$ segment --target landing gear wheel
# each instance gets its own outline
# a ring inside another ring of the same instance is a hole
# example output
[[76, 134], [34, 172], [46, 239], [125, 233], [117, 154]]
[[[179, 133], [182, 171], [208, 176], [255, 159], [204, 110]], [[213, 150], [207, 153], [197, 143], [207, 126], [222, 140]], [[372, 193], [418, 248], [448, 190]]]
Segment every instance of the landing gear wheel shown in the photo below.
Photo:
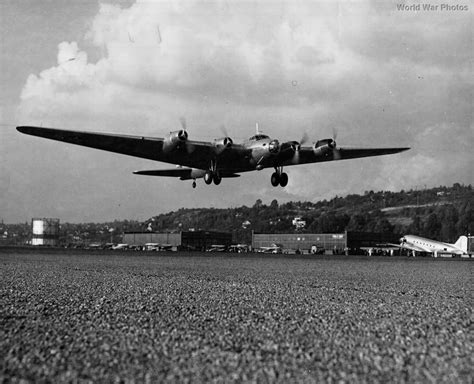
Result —
[[272, 186], [277, 187], [279, 185], [280, 181], [280, 177], [278, 173], [276, 172], [274, 172], [271, 176], [271, 182]]
[[194, 180], [192, 184], [192, 187], [195, 188], [196, 188], [196, 181]]
[[206, 173], [204, 175], [204, 180], [207, 185], [210, 185], [211, 184], [213, 180], [213, 176], [211, 172], [210, 171], [206, 171]]
[[222, 179], [218, 173], [216, 173], [215, 175], [214, 173], [213, 180], [215, 185], [219, 185], [220, 184]]
[[288, 183], [288, 177], [287, 173], [282, 173], [280, 176], [280, 178], [279, 183], [281, 187], [285, 187]]

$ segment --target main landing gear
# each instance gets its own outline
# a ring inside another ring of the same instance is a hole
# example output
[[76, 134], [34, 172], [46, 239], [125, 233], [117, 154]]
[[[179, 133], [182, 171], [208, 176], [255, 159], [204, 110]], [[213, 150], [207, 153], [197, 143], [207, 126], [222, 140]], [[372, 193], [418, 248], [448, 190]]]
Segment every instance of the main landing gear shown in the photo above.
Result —
[[277, 187], [279, 184], [281, 187], [285, 187], [288, 183], [288, 176], [287, 174], [283, 172], [283, 167], [275, 167], [275, 171], [271, 176], [271, 182], [272, 186]]
[[209, 171], [208, 169], [204, 175], [204, 180], [207, 185], [210, 185], [213, 181], [215, 185], [219, 185], [221, 183], [222, 179], [218, 171], [217, 170], [216, 161], [214, 160], [215, 161], [211, 161], [211, 165]]
[[210, 185], [213, 181], [215, 185], [219, 185], [221, 183], [222, 179], [218, 172], [217, 171], [213, 172], [209, 170], [204, 174], [204, 179], [205, 183], [209, 185]]

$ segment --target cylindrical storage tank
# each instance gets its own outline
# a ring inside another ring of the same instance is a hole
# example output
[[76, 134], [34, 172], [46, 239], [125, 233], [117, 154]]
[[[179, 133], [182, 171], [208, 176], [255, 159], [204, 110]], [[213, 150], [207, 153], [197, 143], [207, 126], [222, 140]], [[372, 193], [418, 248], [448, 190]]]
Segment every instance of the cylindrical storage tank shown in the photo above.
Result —
[[44, 219], [33, 219], [32, 222], [32, 232], [34, 236], [42, 236], [44, 232]]
[[47, 218], [33, 218], [32, 221], [32, 245], [58, 246], [59, 241], [59, 219]]

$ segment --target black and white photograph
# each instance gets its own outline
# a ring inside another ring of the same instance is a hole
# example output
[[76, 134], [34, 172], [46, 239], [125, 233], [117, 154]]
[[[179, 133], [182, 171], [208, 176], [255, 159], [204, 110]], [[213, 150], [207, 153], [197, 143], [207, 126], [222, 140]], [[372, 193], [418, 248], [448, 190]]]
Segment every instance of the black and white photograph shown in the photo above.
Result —
[[473, 383], [472, 286], [474, 251], [474, 199], [473, 6], [470, 1], [326, 0], [1, 0], [0, 13], [0, 381], [7, 383], [65, 382], [186, 383], [192, 382], [243, 383]]

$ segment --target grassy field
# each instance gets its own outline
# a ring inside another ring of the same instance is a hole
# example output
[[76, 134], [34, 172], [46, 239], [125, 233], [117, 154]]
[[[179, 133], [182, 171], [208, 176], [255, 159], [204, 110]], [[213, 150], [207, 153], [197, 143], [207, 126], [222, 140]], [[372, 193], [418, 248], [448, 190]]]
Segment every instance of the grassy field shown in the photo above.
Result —
[[312, 258], [215, 255], [108, 253], [36, 253], [4, 251], [0, 256], [0, 347], [1, 361], [0, 382], [65, 382], [90, 381], [123, 382], [245, 382], [473, 382], [472, 300], [472, 260], [340, 257]]

